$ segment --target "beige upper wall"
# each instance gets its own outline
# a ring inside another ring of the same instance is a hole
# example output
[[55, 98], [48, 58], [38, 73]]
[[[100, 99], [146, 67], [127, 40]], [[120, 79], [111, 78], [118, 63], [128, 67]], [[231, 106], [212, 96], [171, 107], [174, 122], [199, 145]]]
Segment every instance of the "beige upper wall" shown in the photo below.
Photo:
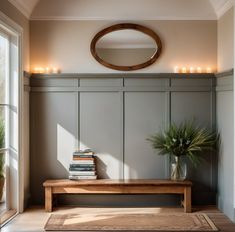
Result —
[[0, 0], [0, 11], [6, 15], [16, 23], [22, 27], [23, 29], [23, 69], [27, 71], [29, 71], [30, 64], [29, 55], [29, 20], [20, 12], [12, 5], [6, 0]]
[[[30, 21], [30, 46], [31, 68], [38, 66], [46, 67], [50, 65], [59, 67], [64, 72], [100, 72], [115, 72], [115, 71], [104, 67], [98, 63], [92, 56], [90, 52], [90, 43], [93, 37], [97, 32], [106, 27], [119, 22], [115, 21]], [[135, 21], [135, 22], [151, 28], [161, 37], [163, 45], [163, 50], [162, 54], [157, 62], [149, 67], [141, 70], [135, 72], [172, 72], [174, 66], [201, 66], [205, 68], [209, 66], [213, 68], [217, 68], [217, 21], [210, 20], [202, 21], [163, 21]]]
[[234, 66], [234, 9], [232, 8], [222, 16], [218, 21], [218, 71], [225, 71], [233, 68]]

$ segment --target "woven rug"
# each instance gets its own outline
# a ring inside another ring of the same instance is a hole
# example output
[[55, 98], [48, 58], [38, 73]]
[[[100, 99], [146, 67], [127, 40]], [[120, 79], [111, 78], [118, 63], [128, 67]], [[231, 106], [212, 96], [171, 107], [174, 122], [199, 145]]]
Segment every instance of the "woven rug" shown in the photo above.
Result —
[[91, 214], [90, 216], [86, 215], [78, 214], [52, 214], [48, 220], [46, 224], [44, 229], [47, 231], [218, 231], [216, 227], [206, 214], [167, 213], [151, 214], [119, 214], [115, 215], [105, 214], [100, 214]]

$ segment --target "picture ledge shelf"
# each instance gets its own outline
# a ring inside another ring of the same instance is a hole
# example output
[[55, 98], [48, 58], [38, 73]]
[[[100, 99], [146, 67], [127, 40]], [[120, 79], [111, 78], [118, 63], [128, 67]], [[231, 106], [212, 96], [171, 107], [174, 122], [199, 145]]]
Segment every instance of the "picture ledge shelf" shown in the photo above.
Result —
[[116, 78], [165, 78], [214, 78], [216, 74], [212, 73], [69, 73], [49, 74], [30, 74], [28, 73], [23, 76], [30, 78], [30, 77], [35, 78]]

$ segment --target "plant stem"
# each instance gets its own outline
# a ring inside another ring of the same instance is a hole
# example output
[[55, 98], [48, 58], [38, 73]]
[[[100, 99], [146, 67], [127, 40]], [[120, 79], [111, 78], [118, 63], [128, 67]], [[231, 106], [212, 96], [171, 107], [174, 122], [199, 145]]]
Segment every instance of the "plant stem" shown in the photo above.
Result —
[[183, 173], [184, 175], [183, 171], [180, 161], [179, 157], [175, 156], [175, 163], [173, 165], [171, 175], [171, 179], [174, 180], [179, 180], [183, 179]]

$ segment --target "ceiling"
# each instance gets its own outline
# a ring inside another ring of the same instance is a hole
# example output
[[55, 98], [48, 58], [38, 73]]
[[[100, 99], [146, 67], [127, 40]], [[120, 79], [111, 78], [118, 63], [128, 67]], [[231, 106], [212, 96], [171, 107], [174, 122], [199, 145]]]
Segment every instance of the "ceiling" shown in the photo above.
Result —
[[8, 0], [8, 1], [21, 11], [27, 18], [30, 18], [31, 14], [32, 14], [33, 10], [38, 2], [40, 1], [38, 0]]
[[217, 19], [222, 15], [234, 4], [235, 0], [7, 0], [22, 12], [28, 19], [37, 19], [41, 20], [46, 19], [96, 19], [124, 20], [133, 19], [137, 20], [150, 19], [206, 19]]
[[233, 0], [210, 0], [210, 2], [214, 9], [218, 17], [222, 16], [234, 3], [235, 1]]

